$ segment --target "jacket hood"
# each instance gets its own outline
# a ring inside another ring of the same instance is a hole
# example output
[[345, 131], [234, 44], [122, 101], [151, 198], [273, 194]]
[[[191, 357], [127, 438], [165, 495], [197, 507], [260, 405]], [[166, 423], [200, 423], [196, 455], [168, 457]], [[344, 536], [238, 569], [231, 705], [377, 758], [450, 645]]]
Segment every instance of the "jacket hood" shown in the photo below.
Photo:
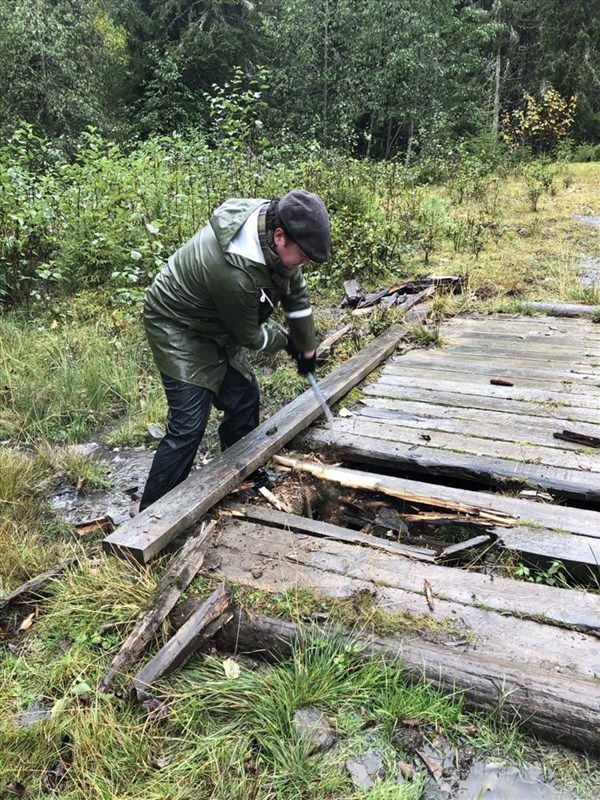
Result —
[[270, 201], [266, 199], [248, 199], [234, 198], [226, 201], [215, 210], [210, 220], [210, 225], [214, 233], [220, 248], [224, 254], [227, 246], [252, 213], [260, 206]]

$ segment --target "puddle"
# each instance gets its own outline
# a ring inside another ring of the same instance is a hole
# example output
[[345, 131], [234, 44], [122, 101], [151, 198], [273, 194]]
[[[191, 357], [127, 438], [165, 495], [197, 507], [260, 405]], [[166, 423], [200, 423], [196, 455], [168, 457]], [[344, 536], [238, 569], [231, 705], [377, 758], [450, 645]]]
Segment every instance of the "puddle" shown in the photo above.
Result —
[[48, 498], [53, 509], [58, 517], [71, 524], [83, 523], [88, 520], [109, 516], [117, 527], [129, 518], [129, 509], [133, 501], [138, 499], [151, 465], [154, 451], [144, 447], [118, 448], [113, 449], [94, 443], [90, 443], [79, 447], [81, 452], [105, 464], [107, 479], [112, 483], [109, 488], [78, 495], [72, 486], [62, 487], [53, 491]]
[[425, 800], [482, 800], [574, 800], [574, 796], [569, 793], [558, 790], [545, 781], [542, 768], [536, 765], [526, 764], [520, 768], [496, 762], [474, 762], [467, 776], [448, 792], [438, 787], [425, 794]]

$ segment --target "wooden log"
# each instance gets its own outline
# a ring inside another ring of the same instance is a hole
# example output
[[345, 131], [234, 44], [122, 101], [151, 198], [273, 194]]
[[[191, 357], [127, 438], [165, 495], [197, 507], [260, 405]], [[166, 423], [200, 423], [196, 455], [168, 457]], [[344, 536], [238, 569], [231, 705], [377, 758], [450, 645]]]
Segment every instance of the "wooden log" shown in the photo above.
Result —
[[187, 541], [179, 553], [174, 556], [155, 593], [152, 606], [141, 613], [132, 630], [119, 651], [110, 664], [99, 684], [98, 690], [105, 693], [109, 690], [116, 676], [130, 668], [155, 635], [159, 627], [173, 608], [181, 595], [189, 585], [201, 567], [208, 547], [211, 543], [214, 522], [202, 525], [201, 532]]
[[[497, 709], [512, 719], [516, 713], [526, 728], [539, 737], [592, 753], [600, 752], [600, 686], [598, 681], [573, 678], [528, 666], [524, 671], [517, 664], [484, 658], [474, 653], [455, 652], [448, 648], [412, 639], [354, 636], [349, 639], [367, 657], [379, 657], [392, 664], [401, 664], [415, 682], [425, 679], [441, 691], [459, 691], [464, 697], [468, 707], [477, 710]], [[250, 616], [241, 612], [218, 634], [218, 645], [225, 650], [253, 655], [262, 654], [272, 659], [291, 657], [295, 640], [300, 636], [331, 635], [331, 630], [313, 627], [307, 632], [291, 622], [271, 619], [255, 614]]]
[[527, 309], [535, 311], [539, 313], [559, 317], [593, 317], [597, 314], [600, 307], [596, 306], [580, 304], [559, 304], [539, 302], [522, 301], [520, 305], [522, 309]]
[[460, 503], [449, 500], [442, 500], [432, 494], [419, 494], [413, 493], [400, 485], [395, 479], [338, 467], [332, 467], [317, 463], [283, 456], [275, 456], [274, 461], [279, 464], [310, 474], [321, 479], [331, 481], [350, 488], [375, 491], [419, 505], [439, 507], [456, 511], [470, 517], [477, 517], [498, 525], [511, 525], [516, 523], [515, 519], [501, 512], [494, 512], [476, 505]]
[[326, 436], [321, 430], [313, 430], [305, 439], [319, 446], [334, 447], [337, 455], [348, 460], [380, 466], [391, 467], [467, 480], [488, 486], [498, 486], [504, 488], [514, 484], [540, 488], [561, 496], [582, 499], [592, 502], [600, 502], [600, 484], [596, 473], [528, 463], [519, 463], [490, 456], [474, 456], [431, 447], [422, 447], [341, 433], [332, 437], [329, 431]]
[[[194, 472], [181, 484], [136, 517], [122, 525], [102, 543], [105, 550], [146, 563], [172, 539], [191, 525], [297, 434], [322, 414], [321, 407], [310, 389], [304, 393], [200, 470]], [[348, 392], [392, 353], [402, 338], [404, 330], [400, 325], [394, 325], [358, 354], [347, 361], [320, 382], [320, 388], [326, 400], [331, 404]]]
[[172, 637], [140, 671], [131, 682], [130, 689], [140, 700], [152, 684], [183, 666], [187, 661], [205, 642], [209, 641], [220, 628], [232, 619], [234, 612], [234, 604], [230, 588], [222, 585], [212, 593], [191, 615]]
[[412, 546], [385, 540], [378, 537], [347, 529], [336, 525], [305, 518], [294, 514], [287, 514], [256, 506], [246, 506], [238, 507], [234, 506], [231, 510], [233, 514], [239, 515], [246, 519], [263, 523], [276, 527], [311, 536], [328, 538], [349, 543], [371, 547], [385, 552], [401, 555], [421, 561], [433, 563], [435, 559], [434, 553], [426, 548]]

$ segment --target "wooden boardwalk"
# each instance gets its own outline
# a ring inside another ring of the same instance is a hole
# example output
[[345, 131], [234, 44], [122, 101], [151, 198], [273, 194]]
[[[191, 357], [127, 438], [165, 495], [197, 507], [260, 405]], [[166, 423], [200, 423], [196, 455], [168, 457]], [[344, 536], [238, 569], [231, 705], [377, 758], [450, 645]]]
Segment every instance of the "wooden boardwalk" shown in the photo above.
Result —
[[[536, 317], [493, 317], [454, 319], [442, 325], [443, 348], [411, 351], [389, 358], [374, 380], [366, 380], [361, 401], [351, 408], [352, 416], [336, 416], [333, 431], [320, 426], [308, 430], [303, 440], [355, 468], [366, 462], [379, 486], [393, 484], [398, 497], [428, 496], [436, 508], [445, 502], [470, 504], [512, 517], [511, 524], [486, 527], [493, 546], [517, 551], [520, 559], [543, 565], [559, 559], [567, 572], [600, 578], [600, 450], [554, 437], [566, 430], [594, 438], [600, 437], [600, 327], [590, 321]], [[465, 692], [466, 698], [477, 707], [505, 702], [523, 716], [537, 734], [599, 751], [600, 675], [600, 597], [596, 594], [498, 577], [439, 563], [440, 551], [393, 552], [406, 544], [403, 536], [379, 545], [366, 540], [352, 543], [346, 528], [254, 507], [244, 509], [241, 518], [222, 518], [219, 545], [223, 578], [272, 592], [308, 588], [323, 595], [351, 598], [367, 594], [375, 605], [406, 620], [406, 631], [393, 640], [407, 668]], [[536, 502], [530, 497], [537, 490], [556, 502]], [[420, 510], [408, 501], [405, 508], [414, 520]]]
[[[565, 429], [590, 436], [600, 437], [600, 327], [589, 321], [539, 317], [454, 319], [440, 327], [444, 347], [425, 350], [413, 350], [389, 360], [376, 380], [363, 386], [363, 402], [354, 408], [352, 418], [336, 418], [334, 442], [337, 449], [354, 460], [414, 471], [433, 476], [448, 476], [494, 486], [527, 485], [565, 497], [600, 502], [600, 451], [553, 437]], [[328, 442], [328, 431], [314, 429], [309, 438], [320, 443]], [[498, 380], [512, 385], [497, 385]]]

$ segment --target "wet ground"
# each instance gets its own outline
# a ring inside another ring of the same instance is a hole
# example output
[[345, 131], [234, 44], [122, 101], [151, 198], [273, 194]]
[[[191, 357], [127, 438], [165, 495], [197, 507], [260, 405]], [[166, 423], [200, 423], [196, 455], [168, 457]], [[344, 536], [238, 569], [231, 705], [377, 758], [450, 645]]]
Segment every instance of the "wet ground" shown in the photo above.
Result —
[[58, 517], [71, 524], [76, 525], [107, 516], [111, 518], [116, 527], [129, 519], [129, 510], [133, 502], [139, 499], [139, 493], [143, 488], [155, 451], [147, 447], [120, 448], [109, 448], [96, 442], [78, 446], [78, 451], [89, 456], [104, 465], [106, 478], [111, 484], [109, 488], [87, 492], [84, 484], [81, 492], [77, 492], [73, 485], [58, 486], [50, 492], [49, 501]]

